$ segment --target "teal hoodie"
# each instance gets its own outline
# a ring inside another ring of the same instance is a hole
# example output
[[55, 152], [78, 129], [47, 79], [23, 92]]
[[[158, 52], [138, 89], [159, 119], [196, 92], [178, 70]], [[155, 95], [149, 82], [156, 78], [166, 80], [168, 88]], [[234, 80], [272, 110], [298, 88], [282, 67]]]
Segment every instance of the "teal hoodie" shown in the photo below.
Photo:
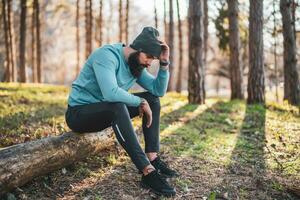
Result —
[[169, 71], [161, 69], [160, 68], [156, 78], [145, 69], [142, 71], [141, 76], [137, 79], [132, 75], [124, 56], [123, 49], [124, 45], [121, 43], [116, 43], [118, 44], [106, 45], [93, 51], [86, 61], [77, 79], [73, 82], [70, 94], [68, 100], [68, 104], [71, 106], [82, 105], [100, 102], [122, 102], [129, 106], [140, 106], [141, 98], [129, 93], [128, 91], [134, 84], [136, 82], [146, 90], [156, 96], [163, 96], [166, 91], [169, 78]]

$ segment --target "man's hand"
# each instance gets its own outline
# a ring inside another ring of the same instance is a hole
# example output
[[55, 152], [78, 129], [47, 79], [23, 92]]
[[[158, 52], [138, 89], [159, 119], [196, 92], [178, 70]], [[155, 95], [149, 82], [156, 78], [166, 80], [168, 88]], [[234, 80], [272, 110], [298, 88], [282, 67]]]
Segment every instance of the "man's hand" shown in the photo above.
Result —
[[159, 60], [165, 62], [169, 62], [169, 47], [166, 42], [162, 41], [160, 41], [161, 43], [161, 48], [162, 50], [160, 55]]
[[143, 99], [139, 107], [139, 114], [141, 118], [145, 113], [147, 119], [147, 123], [146, 125], [148, 129], [151, 126], [152, 122], [152, 111], [148, 103], [145, 99]]

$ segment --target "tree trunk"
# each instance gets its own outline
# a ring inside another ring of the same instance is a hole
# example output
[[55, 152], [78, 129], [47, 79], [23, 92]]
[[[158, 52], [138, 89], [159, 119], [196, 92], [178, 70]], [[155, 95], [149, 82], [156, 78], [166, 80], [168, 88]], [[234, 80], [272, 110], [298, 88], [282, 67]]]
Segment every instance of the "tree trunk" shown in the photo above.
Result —
[[126, 21], [125, 28], [125, 38], [126, 44], [128, 44], [129, 38], [129, 13], [130, 5], [129, 0], [126, 0], [126, 14], [125, 23]]
[[99, 39], [99, 46], [102, 46], [103, 40], [103, 0], [100, 0], [100, 7], [99, 22], [99, 27], [100, 31], [99, 36], [100, 36]]
[[9, 39], [8, 26], [8, 20], [7, 7], [6, 0], [2, 0], [2, 9], [3, 25], [5, 40], [5, 49], [6, 55], [5, 64], [6, 68], [5, 73], [5, 81], [10, 82], [11, 80], [11, 74], [10, 51]]
[[85, 23], [86, 35], [86, 39], [85, 46], [86, 44], [85, 51], [85, 57], [88, 58], [88, 57], [92, 51], [92, 0], [86, 0], [85, 3]]
[[230, 58], [230, 72], [231, 94], [231, 99], [243, 99], [242, 74], [242, 69], [240, 59], [240, 53], [239, 55], [240, 45], [239, 25], [238, 18], [238, 0], [227, 0], [228, 7], [229, 27], [229, 36]]
[[122, 42], [123, 40], [123, 15], [122, 4], [122, 0], [119, 0], [119, 42]]
[[40, 140], [29, 142], [8, 147], [0, 150], [0, 195], [15, 188], [23, 185], [35, 177], [40, 176], [61, 168], [73, 163], [76, 161], [84, 159], [91, 155], [95, 155], [105, 148], [110, 147], [114, 144], [114, 139], [112, 129], [107, 129], [101, 132], [80, 134], [72, 132], [69, 132], [59, 136], [47, 137]]
[[275, 90], [276, 102], [280, 101], [279, 100], [278, 93], [278, 72], [277, 55], [277, 36], [276, 19], [276, 10], [275, 5], [276, 7], [276, 3], [277, 2], [273, 1], [273, 10], [272, 14], [273, 18], [273, 29], [274, 45], [274, 61], [275, 77]]
[[[111, 32], [112, 22], [113, 16], [113, 12], [110, 12], [106, 25], [106, 33], [107, 31], [106, 38], [106, 42], [109, 43], [110, 43], [111, 39]], [[113, 1], [109, 1], [109, 8], [110, 10], [114, 10], [114, 8]]]
[[156, 30], [158, 27], [158, 18], [157, 13], [156, 0], [154, 0], [154, 14], [155, 26]]
[[39, 2], [38, 0], [34, 0], [35, 14], [35, 21], [36, 39], [36, 58], [37, 76], [37, 82], [40, 83], [42, 82], [42, 75], [41, 58], [41, 46], [40, 29], [40, 13]]
[[164, 37], [166, 42], [168, 40], [168, 36], [167, 23], [167, 17], [166, 4], [166, 0], [164, 0]]
[[169, 0], [169, 26], [168, 39], [168, 43], [170, 50], [170, 58], [169, 73], [170, 75], [168, 87], [168, 91], [172, 91], [173, 90], [173, 86], [174, 74], [173, 75], [174, 69], [174, 65], [173, 60], [174, 62], [174, 28], [173, 11], [173, 0]]
[[178, 72], [176, 87], [176, 91], [179, 92], [181, 92], [182, 86], [182, 77], [183, 59], [183, 52], [182, 35], [182, 26], [180, 17], [180, 13], [179, 0], [176, 0], [177, 8], [178, 27], [179, 41], [179, 55]]
[[10, 73], [11, 77], [10, 80], [14, 82], [16, 81], [16, 58], [15, 39], [14, 24], [12, 8], [12, 0], [7, 0], [7, 5], [8, 27], [9, 39], [10, 57], [9, 55], [10, 61], [11, 70]]
[[[208, 42], [207, 44], [208, 38], [208, 0], [204, 0], [203, 4], [204, 10], [204, 17], [203, 21], [204, 27], [204, 52], [203, 65], [204, 77], [206, 76], [207, 62]], [[205, 82], [205, 78], [203, 81], [203, 82], [204, 94], [204, 100], [206, 97]]]
[[80, 43], [79, 26], [79, 12], [80, 6], [79, 8], [80, 0], [77, 0], [76, 3], [76, 73], [75, 78], [77, 77], [80, 71]]
[[26, 82], [26, 62], [25, 55], [26, 37], [26, 19], [27, 5], [26, 7], [27, 0], [21, 0], [21, 7], [20, 24], [20, 48], [19, 52], [20, 66], [20, 82]]
[[189, 103], [201, 104], [205, 103], [204, 94], [203, 82], [205, 77], [204, 78], [203, 61], [203, 6], [202, 1], [196, 0], [189, 0], [189, 11], [188, 15], [189, 23], [189, 67], [188, 90], [188, 95]]
[[32, 71], [32, 79], [33, 83], [36, 83], [37, 81], [37, 74], [36, 59], [35, 42], [35, 18], [36, 12], [34, 2], [33, 5], [32, 15], [31, 26], [31, 55]]
[[248, 85], [247, 90], [248, 94], [247, 103], [251, 104], [254, 103], [265, 103], [265, 86], [264, 67], [264, 63], [263, 40], [263, 0], [259, 1], [255, 0], [250, 0], [250, 6], [249, 29], [249, 68]]
[[291, 0], [280, 0], [280, 9], [282, 17], [283, 30], [284, 46], [284, 99], [288, 101], [291, 105], [300, 105], [300, 92], [299, 77], [297, 69], [296, 46], [292, 17], [292, 7], [293, 5]]

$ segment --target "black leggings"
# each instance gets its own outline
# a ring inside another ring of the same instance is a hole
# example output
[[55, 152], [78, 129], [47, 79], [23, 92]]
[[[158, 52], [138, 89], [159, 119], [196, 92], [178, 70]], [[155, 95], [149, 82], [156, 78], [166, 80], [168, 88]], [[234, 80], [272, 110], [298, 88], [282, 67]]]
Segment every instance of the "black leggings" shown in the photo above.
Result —
[[159, 98], [147, 92], [140, 93], [134, 93], [134, 95], [141, 97], [147, 100], [152, 110], [152, 118], [153, 118], [151, 126], [147, 129], [146, 124], [147, 120], [145, 114], [142, 121], [142, 125], [145, 142], [145, 152], [142, 150], [131, 122], [131, 118], [135, 117], [139, 115], [138, 107], [127, 106], [123, 103], [102, 102], [70, 107], [69, 105], [65, 116], [67, 124], [72, 131], [81, 133], [94, 132], [100, 131], [108, 127], [112, 126], [113, 129], [119, 142], [126, 151], [135, 165], [139, 170], [143, 170], [150, 163], [145, 153], [152, 152], [159, 152], [159, 131], [160, 109], [160, 103]]

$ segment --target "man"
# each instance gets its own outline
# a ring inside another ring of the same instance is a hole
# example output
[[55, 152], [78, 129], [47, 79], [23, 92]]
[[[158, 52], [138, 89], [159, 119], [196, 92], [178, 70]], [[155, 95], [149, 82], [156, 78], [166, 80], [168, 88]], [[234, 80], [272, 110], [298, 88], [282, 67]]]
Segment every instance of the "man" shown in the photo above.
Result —
[[[122, 44], [105, 45], [95, 50], [87, 59], [77, 79], [73, 82], [71, 92], [68, 101], [68, 108], [66, 114], [66, 121], [68, 125], [73, 131], [82, 133], [100, 131], [112, 125], [117, 139], [128, 154], [139, 171], [143, 173], [141, 181], [141, 185], [160, 195], [171, 196], [175, 195], [175, 189], [169, 185], [165, 178], [179, 176], [176, 172], [168, 167], [158, 156], [159, 148], [159, 131], [160, 103], [159, 98], [165, 94], [169, 78], [169, 73], [168, 69], [169, 61], [169, 48], [166, 43], [159, 41], [158, 37], [159, 35], [158, 31], [152, 27], [145, 27], [129, 47]], [[145, 142], [145, 153], [141, 148], [131, 122], [131, 118], [139, 115], [143, 117], [143, 131]], [[154, 59], [160, 59], [160, 68], [156, 78], [145, 70], [149, 67]], [[132, 86], [136, 82], [148, 92], [130, 94], [128, 91]]]

